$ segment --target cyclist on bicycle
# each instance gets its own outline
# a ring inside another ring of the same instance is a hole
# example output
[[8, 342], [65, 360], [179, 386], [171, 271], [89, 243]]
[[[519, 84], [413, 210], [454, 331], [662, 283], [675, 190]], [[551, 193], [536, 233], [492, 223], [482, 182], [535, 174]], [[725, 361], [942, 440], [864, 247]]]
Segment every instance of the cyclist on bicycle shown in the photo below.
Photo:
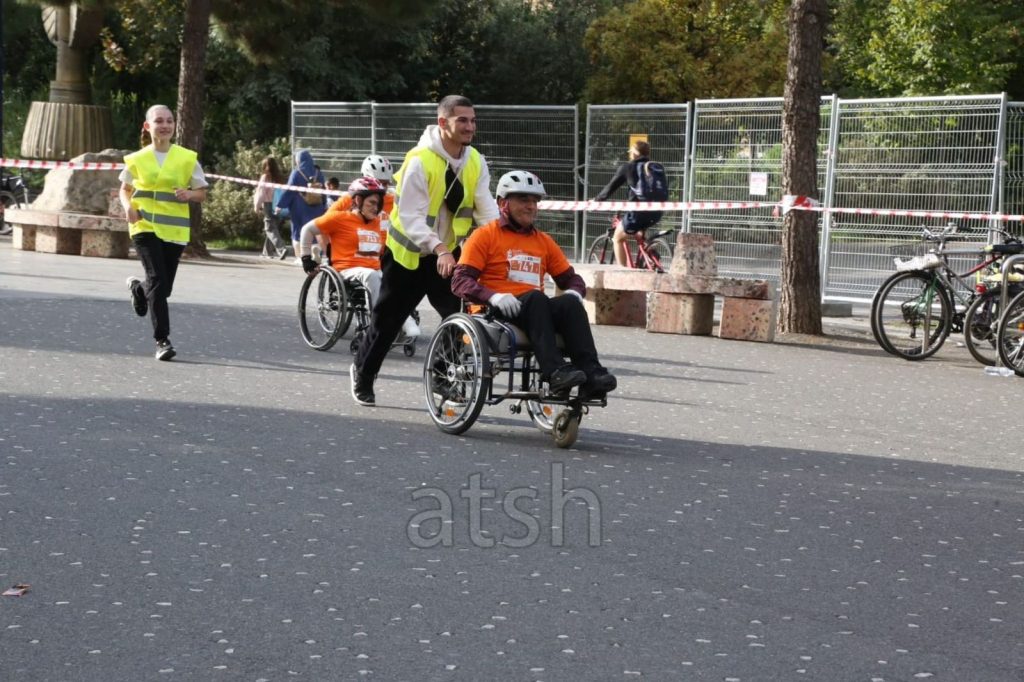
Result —
[[[604, 201], [625, 183], [629, 189], [627, 199], [636, 202], [638, 198], [634, 190], [638, 183], [638, 169], [650, 160], [650, 146], [646, 141], [638, 140], [631, 145], [628, 152], [628, 161], [620, 164], [611, 180], [595, 197], [594, 201]], [[625, 241], [628, 235], [633, 235], [657, 224], [661, 216], [660, 212], [628, 211], [616, 225], [613, 236], [614, 255], [616, 264], [623, 267], [627, 265]]]
[[[322, 235], [327, 238], [330, 245], [331, 266], [345, 278], [359, 281], [367, 291], [367, 307], [371, 310], [379, 296], [381, 277], [380, 255], [383, 249], [387, 235], [381, 224], [381, 207], [386, 191], [382, 183], [373, 178], [364, 177], [353, 180], [347, 191], [352, 206], [346, 211], [330, 211], [303, 226], [300, 236], [300, 251], [303, 268], [306, 273], [313, 272], [318, 265], [311, 255], [311, 246], [315, 237]], [[415, 338], [420, 330], [411, 316], [403, 324], [402, 331], [406, 338]]]
[[[581, 394], [593, 398], [600, 397], [617, 387], [616, 378], [600, 364], [586, 312], [581, 304], [586, 291], [584, 281], [574, 270], [555, 241], [536, 226], [538, 202], [546, 193], [538, 176], [518, 169], [503, 175], [498, 182], [496, 193], [500, 217], [472, 232], [465, 243], [452, 279], [452, 292], [467, 301], [480, 304], [487, 303], [503, 318], [523, 328], [531, 342], [542, 377], [553, 393], [563, 393], [581, 385]], [[550, 298], [544, 294], [544, 274], [550, 274], [564, 295]], [[562, 334], [571, 363], [566, 363], [556, 344], [556, 334]]]

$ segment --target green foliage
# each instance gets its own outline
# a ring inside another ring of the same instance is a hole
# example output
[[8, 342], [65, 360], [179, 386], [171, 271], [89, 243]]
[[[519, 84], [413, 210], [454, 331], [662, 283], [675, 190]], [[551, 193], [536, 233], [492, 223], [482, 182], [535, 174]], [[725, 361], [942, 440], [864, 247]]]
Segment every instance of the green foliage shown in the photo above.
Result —
[[744, 0], [638, 0], [608, 12], [592, 23], [583, 42], [595, 68], [587, 84], [587, 97], [590, 101], [613, 102], [684, 102], [696, 98], [778, 96], [782, 94], [786, 63], [785, 0], [766, 0], [759, 2]]
[[[211, 184], [207, 199], [203, 206], [203, 235], [205, 240], [251, 240], [262, 235], [263, 225], [262, 216], [254, 212], [252, 202], [254, 187], [228, 181], [216, 181]], [[252, 142], [248, 145], [236, 141], [232, 155], [216, 157], [216, 162], [203, 167], [209, 172], [235, 177], [258, 179], [262, 160], [267, 155], [276, 156], [284, 168], [290, 168], [290, 153], [287, 138], [278, 138], [268, 144]]]
[[840, 0], [832, 5], [834, 13], [829, 41], [833, 59], [826, 81], [845, 96], [902, 96], [956, 94], [988, 94], [1006, 90], [1016, 97], [1024, 96], [1024, 39], [1019, 28], [1024, 21], [1024, 6], [1016, 0], [990, 0], [970, 2], [959, 0]]

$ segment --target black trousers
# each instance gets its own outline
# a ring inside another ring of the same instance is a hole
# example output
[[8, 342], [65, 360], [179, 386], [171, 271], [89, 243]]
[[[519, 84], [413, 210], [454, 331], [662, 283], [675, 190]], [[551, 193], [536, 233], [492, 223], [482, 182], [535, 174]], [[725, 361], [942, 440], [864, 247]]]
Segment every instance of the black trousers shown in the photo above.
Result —
[[171, 294], [180, 259], [185, 246], [164, 241], [151, 232], [136, 234], [132, 239], [137, 254], [144, 268], [146, 279], [142, 286], [148, 303], [149, 315], [153, 328], [153, 337], [158, 342], [168, 338], [170, 330], [169, 314], [167, 300]]
[[[439, 315], [444, 318], [459, 311], [461, 307], [459, 299], [451, 292], [449, 279], [442, 278], [437, 271], [437, 257], [433, 255], [422, 257], [416, 270], [409, 270], [394, 261], [391, 251], [385, 247], [381, 257], [382, 278], [379, 298], [372, 311], [370, 325], [356, 354], [355, 365], [362, 374], [372, 377], [376, 375], [406, 319], [426, 296]], [[458, 259], [460, 250], [456, 249], [453, 255]]]
[[522, 306], [519, 314], [511, 321], [525, 330], [530, 340], [542, 377], [546, 379], [564, 363], [562, 352], [557, 347], [555, 335], [562, 334], [566, 352], [575, 367], [583, 371], [589, 376], [602, 367], [599, 361], [588, 317], [581, 301], [573, 295], [563, 295], [551, 298], [539, 291], [531, 291], [519, 296]]

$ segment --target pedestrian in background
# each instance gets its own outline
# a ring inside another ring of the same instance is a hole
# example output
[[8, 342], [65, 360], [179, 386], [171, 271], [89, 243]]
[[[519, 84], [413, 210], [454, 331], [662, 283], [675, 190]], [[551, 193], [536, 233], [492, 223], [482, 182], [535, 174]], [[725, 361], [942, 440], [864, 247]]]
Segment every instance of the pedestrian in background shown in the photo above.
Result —
[[287, 257], [288, 249], [282, 238], [280, 231], [283, 220], [280, 209], [274, 205], [275, 189], [270, 184], [284, 184], [286, 179], [275, 157], [267, 155], [261, 163], [261, 174], [253, 196], [253, 203], [255, 212], [263, 217], [265, 237], [263, 247], [262, 256], [269, 258], [276, 258], [282, 260]]
[[[325, 195], [317, 192], [303, 192], [298, 189], [288, 189], [282, 193], [276, 204], [277, 208], [289, 210], [291, 224], [291, 239], [296, 257], [294, 263], [301, 266], [301, 261], [298, 257], [300, 232], [303, 226], [310, 221], [320, 216], [325, 212], [327, 203]], [[317, 167], [310, 151], [306, 149], [300, 149], [295, 154], [295, 166], [288, 178], [287, 183], [291, 187], [321, 189], [325, 187], [325, 178]]]

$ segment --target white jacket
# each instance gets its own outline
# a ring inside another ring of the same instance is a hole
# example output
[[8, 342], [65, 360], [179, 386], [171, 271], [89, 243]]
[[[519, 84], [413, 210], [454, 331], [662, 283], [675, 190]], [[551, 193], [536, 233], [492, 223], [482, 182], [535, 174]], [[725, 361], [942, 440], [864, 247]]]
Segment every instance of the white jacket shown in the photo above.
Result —
[[[402, 174], [399, 192], [398, 210], [403, 232], [426, 254], [432, 253], [438, 245], [446, 243], [451, 234], [451, 214], [443, 202], [433, 229], [428, 226], [426, 220], [430, 203], [426, 177], [421, 161], [415, 157], [410, 159]], [[474, 225], [482, 225], [499, 217], [498, 207], [489, 189], [490, 176], [486, 160], [481, 154], [481, 166], [479, 180], [475, 188], [464, 188], [465, 192], [474, 192]], [[417, 146], [426, 146], [447, 161], [459, 177], [469, 151], [464, 149], [461, 158], [453, 158], [444, 150], [437, 125], [430, 125], [424, 131]]]

